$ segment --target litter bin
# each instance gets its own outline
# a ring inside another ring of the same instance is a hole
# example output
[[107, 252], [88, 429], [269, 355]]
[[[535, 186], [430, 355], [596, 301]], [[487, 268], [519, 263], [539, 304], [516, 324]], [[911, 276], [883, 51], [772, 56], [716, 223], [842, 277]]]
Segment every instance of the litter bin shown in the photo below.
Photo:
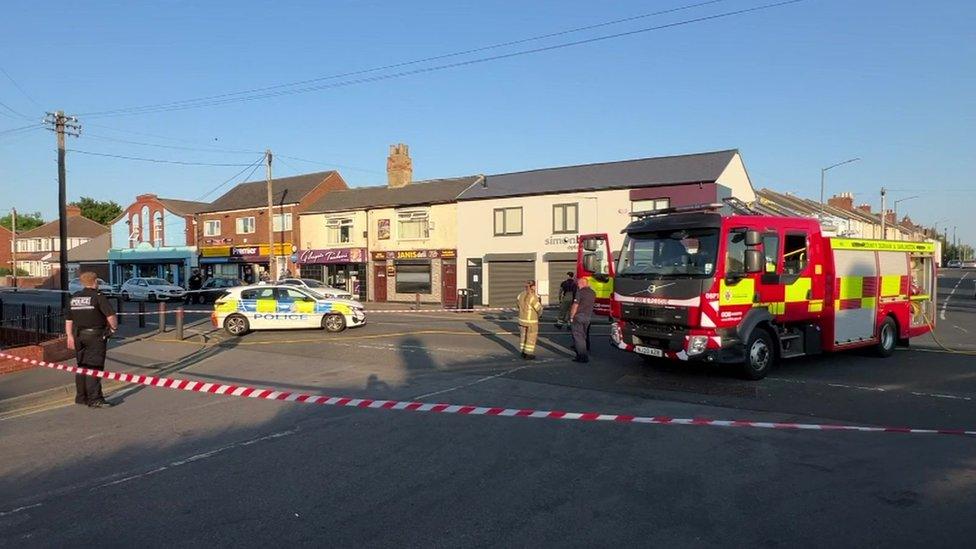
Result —
[[457, 305], [457, 309], [473, 309], [473, 302], [471, 294], [468, 289], [458, 289], [457, 294], [458, 294]]

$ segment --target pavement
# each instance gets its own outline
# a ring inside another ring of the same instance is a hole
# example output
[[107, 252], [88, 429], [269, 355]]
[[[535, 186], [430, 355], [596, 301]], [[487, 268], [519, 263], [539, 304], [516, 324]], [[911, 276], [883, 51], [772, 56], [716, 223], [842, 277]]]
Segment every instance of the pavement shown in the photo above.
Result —
[[[0, 418], [0, 545], [74, 546], [98, 541], [116, 546], [147, 542], [188, 546], [282, 544], [382, 546], [677, 545], [689, 546], [966, 545], [976, 532], [976, 439], [956, 436], [787, 431], [695, 426], [565, 422], [520, 418], [459, 416], [317, 406], [133, 386], [116, 390], [117, 407], [101, 411], [58, 403]], [[721, 366], [652, 365], [606, 346], [607, 327], [594, 327], [594, 360], [586, 366], [570, 362], [569, 333], [543, 326], [537, 362], [517, 358], [517, 337], [510, 315], [407, 312], [371, 315], [368, 326], [335, 335], [316, 331], [258, 332], [239, 339], [208, 331], [181, 342], [168, 334], [122, 344], [110, 351], [110, 369], [138, 368], [180, 378], [344, 396], [507, 407], [702, 418], [972, 429], [976, 426], [976, 361], [972, 355], [944, 352], [932, 338], [922, 338], [887, 360], [853, 352], [787, 361], [763, 381], [749, 383]], [[976, 321], [971, 273], [945, 270], [939, 284], [945, 315], [939, 320], [938, 337], [948, 348], [969, 349]]]

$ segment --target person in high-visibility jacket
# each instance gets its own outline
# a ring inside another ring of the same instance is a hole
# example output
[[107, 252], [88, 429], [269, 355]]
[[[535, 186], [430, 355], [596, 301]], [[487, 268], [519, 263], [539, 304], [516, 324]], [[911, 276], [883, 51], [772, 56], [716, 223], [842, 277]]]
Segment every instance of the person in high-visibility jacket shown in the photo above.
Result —
[[517, 304], [519, 312], [519, 323], [521, 335], [520, 349], [522, 358], [526, 360], [535, 360], [535, 350], [539, 328], [539, 319], [542, 309], [541, 300], [536, 292], [535, 281], [526, 281], [525, 289], [517, 296]]

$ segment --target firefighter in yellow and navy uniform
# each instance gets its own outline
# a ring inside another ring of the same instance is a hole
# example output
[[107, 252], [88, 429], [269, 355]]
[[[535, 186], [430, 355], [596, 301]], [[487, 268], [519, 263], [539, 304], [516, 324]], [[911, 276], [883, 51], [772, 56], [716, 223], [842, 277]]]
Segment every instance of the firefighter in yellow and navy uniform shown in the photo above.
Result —
[[536, 291], [535, 282], [531, 280], [526, 282], [525, 290], [518, 295], [517, 302], [519, 313], [519, 323], [521, 335], [520, 341], [521, 357], [527, 360], [535, 359], [535, 350], [539, 328], [539, 319], [542, 309], [541, 301]]

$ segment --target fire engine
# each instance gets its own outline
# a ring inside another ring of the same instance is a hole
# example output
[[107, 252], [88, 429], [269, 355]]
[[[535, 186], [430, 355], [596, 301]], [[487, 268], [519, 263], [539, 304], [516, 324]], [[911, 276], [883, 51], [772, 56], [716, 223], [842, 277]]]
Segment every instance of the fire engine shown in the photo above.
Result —
[[607, 234], [580, 235], [576, 270], [597, 294], [596, 312], [610, 316], [612, 346], [649, 358], [739, 364], [745, 378], [756, 380], [765, 377], [777, 360], [870, 346], [878, 356], [889, 357], [897, 346], [934, 329], [936, 286], [935, 246], [928, 242], [873, 240], [825, 236], [817, 219], [752, 215], [721, 215], [722, 204], [707, 205], [636, 213], [624, 231], [624, 242], [615, 260]]

